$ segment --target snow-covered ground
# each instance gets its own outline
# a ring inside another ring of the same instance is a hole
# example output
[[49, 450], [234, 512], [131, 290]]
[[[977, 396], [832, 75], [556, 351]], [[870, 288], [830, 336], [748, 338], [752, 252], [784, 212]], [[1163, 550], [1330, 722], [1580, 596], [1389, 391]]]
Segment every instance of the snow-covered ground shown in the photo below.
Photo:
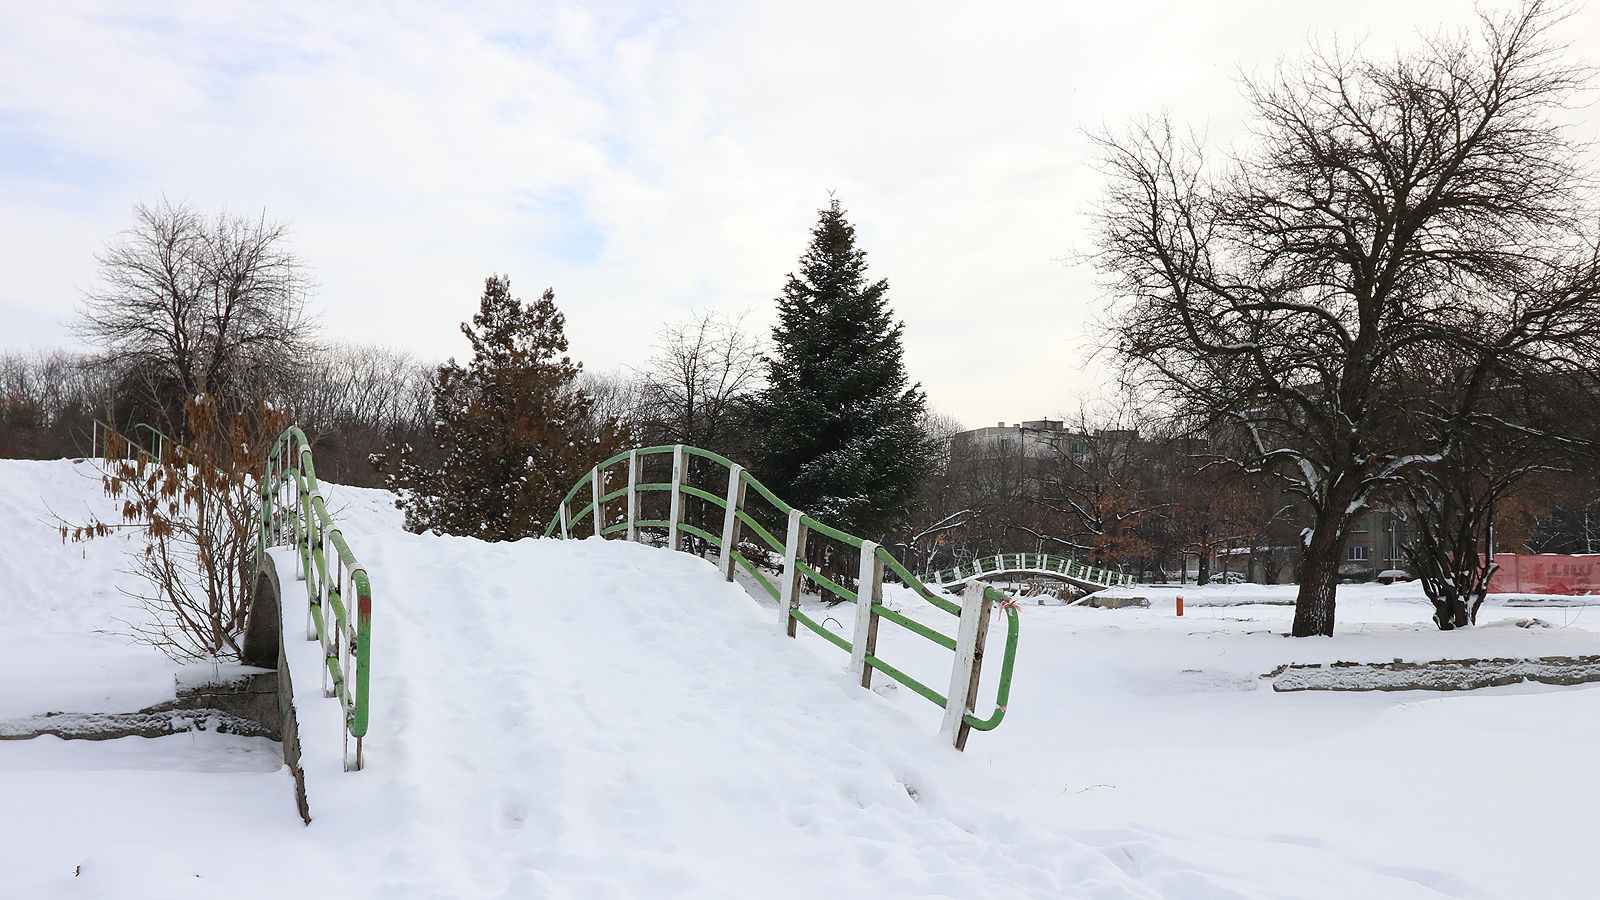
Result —
[[[1281, 600], [1289, 589], [1245, 585], [1131, 590], [1152, 600], [1150, 609], [1027, 606], [1009, 717], [959, 755], [936, 740], [937, 709], [905, 689], [853, 687], [839, 652], [815, 636], [780, 637], [770, 607], [752, 601], [701, 559], [615, 541], [494, 544], [405, 534], [384, 493], [330, 487], [329, 501], [374, 581], [374, 703], [366, 772], [340, 772], [336, 702], [315, 696], [315, 645], [292, 643], [313, 823], [302, 827], [272, 742], [204, 733], [155, 739], [0, 741], [0, 897], [219, 897], [266, 890], [362, 897], [646, 897], [1591, 898], [1600, 796], [1600, 687], [1527, 684], [1460, 693], [1273, 693], [1261, 676], [1282, 663], [1600, 654], [1600, 609], [1485, 607], [1481, 628], [1435, 632], [1416, 586], [1341, 588], [1339, 634], [1330, 639], [1287, 639], [1290, 607], [1229, 600]], [[0, 720], [51, 711], [129, 711], [171, 697], [175, 665], [104, 631], [129, 612], [115, 586], [121, 540], [62, 545], [45, 506], [69, 521], [109, 511], [87, 464], [0, 461]], [[885, 624], [879, 654], [943, 687], [946, 654]], [[892, 590], [889, 602], [948, 629], [950, 618]]]

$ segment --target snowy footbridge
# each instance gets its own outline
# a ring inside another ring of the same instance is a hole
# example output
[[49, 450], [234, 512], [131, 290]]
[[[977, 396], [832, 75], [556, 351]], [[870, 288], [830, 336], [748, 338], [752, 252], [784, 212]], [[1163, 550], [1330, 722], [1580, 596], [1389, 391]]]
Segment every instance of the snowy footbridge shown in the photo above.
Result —
[[[1058, 836], [1009, 821], [965, 820], [984, 795], [947, 747], [1004, 719], [1018, 633], [1017, 611], [1002, 594], [979, 583], [955, 602], [924, 587], [883, 550], [794, 510], [728, 460], [690, 447], [642, 448], [599, 464], [566, 496], [549, 539], [494, 543], [400, 531], [390, 495], [319, 485], [301, 435], [290, 433], [272, 460], [263, 503], [263, 557], [281, 577], [284, 669], [293, 668], [295, 735], [312, 830], [338, 837], [340, 866], [309, 864], [339, 882], [387, 885], [385, 897], [766, 896], [1061, 896], [1086, 878], [1120, 882], [1116, 867]], [[983, 666], [986, 631], [998, 611], [1005, 639]], [[931, 741], [927, 699], [943, 708], [940, 741]], [[291, 596], [295, 576], [305, 578], [309, 605]], [[736, 568], [764, 600], [729, 582]], [[974, 713], [980, 683], [988, 701]]]
[[[964, 749], [970, 729], [989, 731], [1000, 724], [1006, 711], [1018, 636], [1017, 608], [1006, 596], [973, 580], [959, 605], [936, 595], [879, 545], [826, 525], [785, 503], [737, 464], [713, 452], [685, 445], [664, 445], [626, 451], [599, 464], [567, 492], [545, 533], [549, 537], [620, 535], [633, 542], [661, 539], [668, 550], [717, 551], [721, 575], [730, 582], [741, 569], [778, 604], [779, 623], [792, 639], [800, 623], [848, 655], [850, 672], [868, 689], [875, 669], [944, 709], [942, 729], [957, 749]], [[914, 635], [953, 652], [948, 691], [943, 694], [877, 655], [880, 622], [886, 620]], [[973, 716], [992, 606], [997, 604], [1005, 613], [1007, 631], [993, 714], [981, 719]], [[957, 634], [951, 635], [883, 605], [883, 588], [886, 568], [930, 606], [958, 618]], [[850, 637], [835, 633], [799, 607], [801, 595], [808, 590], [855, 606]], [[781, 553], [775, 582], [757, 561]]]
[[323, 697], [338, 698], [341, 709], [344, 765], [347, 770], [359, 770], [363, 764], [363, 740], [367, 731], [370, 706], [372, 594], [369, 577], [328, 512], [315, 471], [312, 451], [303, 430], [291, 425], [277, 440], [269, 454], [262, 482], [258, 572], [254, 595], [271, 597], [271, 612], [253, 610], [244, 643], [244, 661], [275, 669], [281, 657], [281, 633], [285, 624], [276, 568], [267, 557], [268, 548], [290, 544], [294, 549], [294, 576], [305, 582], [307, 597], [305, 639], [317, 641], [321, 655], [320, 674]]
[[[545, 537], [619, 536], [636, 543], [657, 543], [674, 550], [716, 551], [724, 582], [743, 572], [778, 604], [779, 625], [793, 639], [800, 624], [848, 655], [848, 668], [861, 687], [871, 689], [874, 670], [944, 709], [940, 733], [958, 749], [964, 749], [970, 731], [996, 728], [1005, 717], [1020, 625], [1014, 602], [975, 580], [956, 603], [931, 591], [880, 546], [817, 521], [785, 503], [741, 467], [712, 452], [677, 444], [629, 450], [597, 465], [566, 494]], [[278, 618], [277, 575], [268, 548], [291, 545], [295, 579], [305, 581], [307, 594], [306, 638], [318, 642], [323, 695], [340, 700], [345, 769], [362, 769], [371, 702], [372, 592], [368, 575], [328, 511], [316, 475], [309, 443], [301, 430], [291, 426], [279, 439], [270, 454], [262, 489], [260, 543], [264, 572], [257, 593], [274, 595], [272, 618]], [[944, 692], [879, 654], [879, 628], [884, 620], [950, 653], [948, 686]], [[991, 714], [980, 718], [975, 712], [993, 609], [1003, 610], [1006, 632]], [[955, 618], [954, 635], [883, 603], [886, 570], [933, 609]], [[833, 616], [807, 614], [799, 601], [808, 590], [855, 607], [848, 636], [825, 627]], [[279, 642], [260, 638], [266, 616], [254, 615], [246, 660], [271, 667]], [[711, 483], [725, 491], [705, 490]]]
[[1089, 566], [1069, 558], [1047, 554], [1013, 553], [981, 557], [955, 567], [923, 574], [920, 579], [924, 584], [939, 588], [964, 583], [977, 578], [1027, 576], [1041, 576], [1057, 578], [1091, 591], [1134, 583], [1133, 576]]

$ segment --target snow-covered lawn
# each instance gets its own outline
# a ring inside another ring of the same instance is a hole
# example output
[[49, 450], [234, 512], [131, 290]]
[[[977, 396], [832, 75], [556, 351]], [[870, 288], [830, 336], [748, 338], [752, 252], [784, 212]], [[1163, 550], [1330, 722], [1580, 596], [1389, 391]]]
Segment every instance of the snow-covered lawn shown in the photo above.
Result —
[[[286, 890], [291, 896], [637, 898], [658, 897], [1577, 898], [1594, 896], [1600, 688], [1527, 684], [1460, 693], [1275, 693], [1261, 676], [1284, 663], [1600, 654], [1600, 608], [1485, 608], [1482, 628], [1436, 633], [1416, 586], [1341, 588], [1339, 634], [1330, 639], [1287, 639], [1287, 605], [1202, 605], [1237, 599], [1281, 600], [1291, 588], [1132, 588], [1151, 608], [1027, 607], [1009, 717], [959, 755], [936, 740], [937, 709], [880, 677], [874, 697], [851, 685], [841, 653], [811, 634], [794, 643], [777, 634], [770, 606], [755, 603], [702, 560], [615, 541], [500, 543], [406, 535], [383, 493], [330, 488], [329, 500], [375, 583], [374, 709], [366, 772], [340, 772], [336, 702], [316, 697], [314, 644], [292, 643], [313, 824], [302, 827], [272, 742], [209, 734], [97, 742], [0, 740], [0, 895], [20, 897], [217, 897]], [[42, 518], [110, 512], [85, 464], [0, 461], [0, 720], [51, 711], [128, 711], [171, 697], [174, 665], [103, 630], [128, 611], [114, 590], [119, 540], [63, 546]], [[945, 654], [885, 623], [879, 653], [943, 689]], [[948, 629], [952, 619], [892, 590], [890, 602]], [[290, 581], [289, 632], [299, 623]]]

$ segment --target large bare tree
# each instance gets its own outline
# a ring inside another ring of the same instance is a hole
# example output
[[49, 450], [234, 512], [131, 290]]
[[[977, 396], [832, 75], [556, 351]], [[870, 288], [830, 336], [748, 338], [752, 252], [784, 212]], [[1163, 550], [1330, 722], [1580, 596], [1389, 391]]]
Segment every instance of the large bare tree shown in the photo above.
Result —
[[208, 393], [230, 410], [244, 409], [265, 395], [269, 386], [284, 384], [310, 352], [314, 325], [304, 310], [307, 281], [303, 265], [289, 248], [287, 226], [261, 218], [246, 218], [222, 212], [208, 219], [190, 205], [163, 200], [157, 204], [134, 206], [135, 225], [115, 236], [98, 256], [100, 286], [85, 293], [78, 334], [101, 346], [130, 376], [129, 388], [141, 395], [138, 417], [156, 417], [162, 426], [184, 431], [184, 401]]
[[1446, 350], [1472, 368], [1482, 356], [1517, 362], [1522, 371], [1587, 366], [1593, 359], [1600, 273], [1587, 183], [1578, 170], [1579, 150], [1557, 121], [1583, 77], [1549, 35], [1559, 15], [1535, 1], [1508, 15], [1485, 15], [1477, 32], [1426, 37], [1414, 51], [1381, 60], [1340, 49], [1317, 49], [1266, 78], [1244, 80], [1255, 124], [1246, 151], [1213, 166], [1198, 144], [1161, 119], [1102, 139], [1110, 185], [1100, 215], [1098, 259], [1117, 296], [1114, 336], [1135, 380], [1148, 380], [1198, 423], [1235, 428], [1249, 437], [1251, 467], [1274, 472], [1312, 508], [1293, 630], [1298, 636], [1333, 633], [1338, 557], [1353, 518], [1384, 488], [1405, 477], [1409, 466], [1443, 453], [1449, 434], [1393, 428], [1412, 410], [1403, 360]]
[[742, 418], [746, 404], [763, 379], [761, 339], [744, 328], [744, 316], [732, 317], [710, 309], [694, 312], [688, 321], [669, 324], [660, 333], [655, 353], [639, 375], [634, 422], [646, 440], [655, 443], [683, 443], [743, 457], [747, 450]]

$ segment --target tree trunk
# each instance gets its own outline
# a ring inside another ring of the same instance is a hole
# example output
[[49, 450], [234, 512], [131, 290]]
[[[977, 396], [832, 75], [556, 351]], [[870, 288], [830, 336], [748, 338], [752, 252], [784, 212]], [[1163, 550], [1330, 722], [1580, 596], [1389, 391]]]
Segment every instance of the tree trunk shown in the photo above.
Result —
[[1447, 631], [1462, 627], [1466, 627], [1469, 623], [1469, 614], [1463, 599], [1453, 591], [1449, 591], [1442, 596], [1433, 600], [1435, 611], [1433, 619], [1437, 627], [1443, 631]]
[[1472, 599], [1467, 611], [1469, 623], [1476, 626], [1476, 618], [1479, 610], [1486, 598], [1488, 582], [1488, 578], [1486, 576], [1483, 583], [1476, 589], [1472, 593]]
[[1329, 502], [1319, 514], [1304, 557], [1292, 629], [1292, 636], [1332, 636], [1334, 628], [1339, 554], [1343, 544], [1344, 504]]

